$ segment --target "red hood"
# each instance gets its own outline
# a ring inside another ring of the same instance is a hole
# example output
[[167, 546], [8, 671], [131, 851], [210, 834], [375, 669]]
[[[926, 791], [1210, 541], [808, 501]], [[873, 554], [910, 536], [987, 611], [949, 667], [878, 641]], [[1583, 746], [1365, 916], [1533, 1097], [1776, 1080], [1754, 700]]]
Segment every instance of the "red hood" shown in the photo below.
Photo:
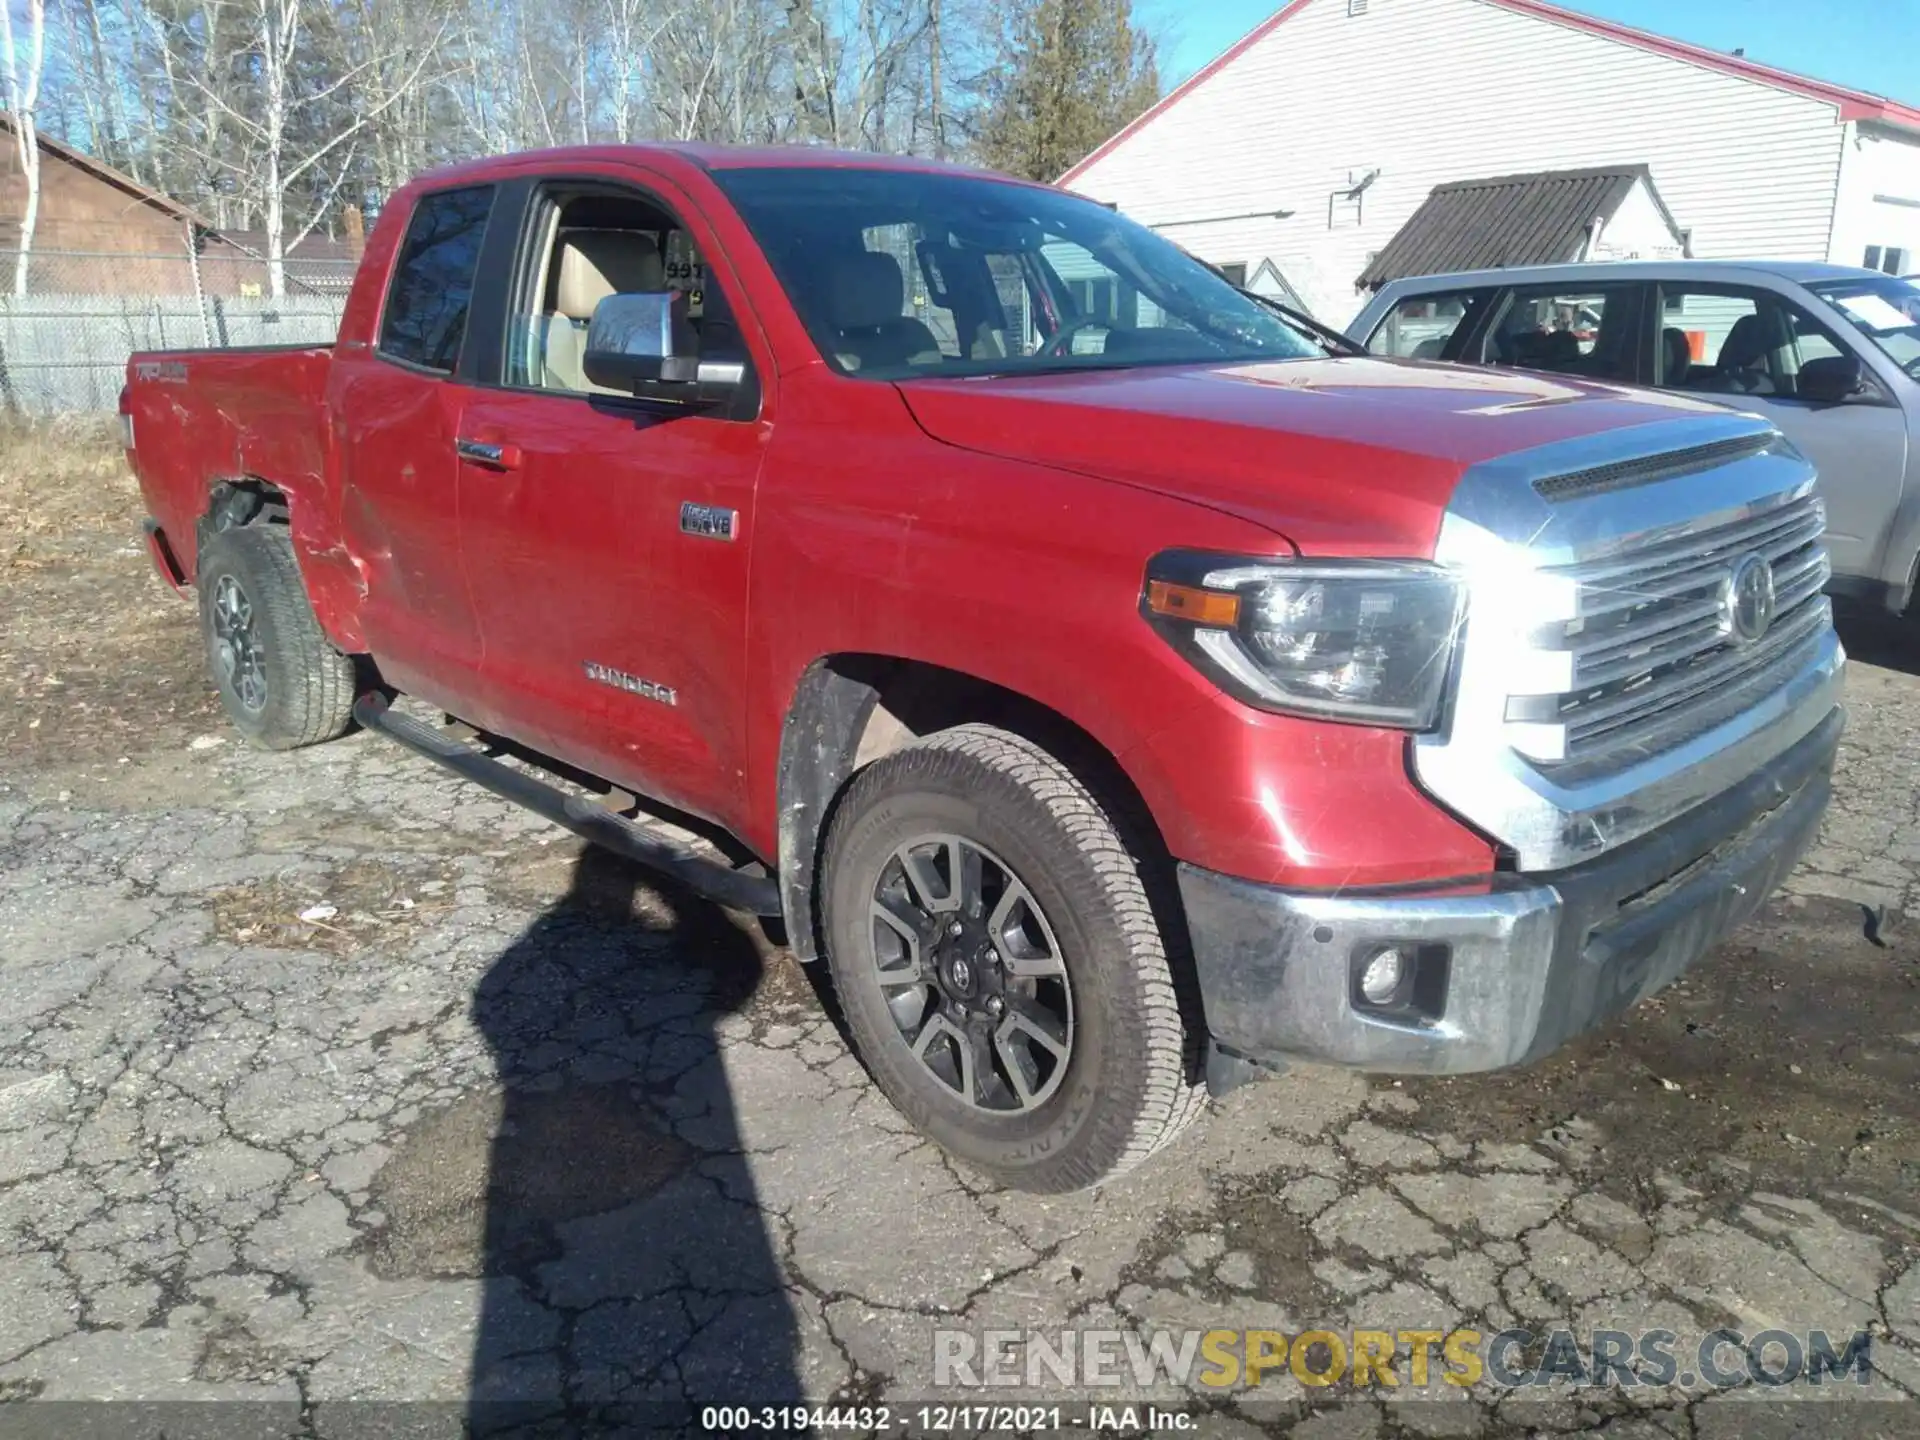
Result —
[[1682, 413], [1720, 414], [1717, 408], [1680, 397], [1547, 375], [1355, 357], [1233, 366], [1096, 371], [1033, 377], [905, 381], [898, 387], [919, 424], [936, 439], [965, 449], [1046, 464], [1173, 494], [1252, 520], [1288, 537], [1305, 553], [1426, 557], [1433, 551], [1440, 520], [1462, 471], [1477, 462], [1596, 432], [1675, 419]]

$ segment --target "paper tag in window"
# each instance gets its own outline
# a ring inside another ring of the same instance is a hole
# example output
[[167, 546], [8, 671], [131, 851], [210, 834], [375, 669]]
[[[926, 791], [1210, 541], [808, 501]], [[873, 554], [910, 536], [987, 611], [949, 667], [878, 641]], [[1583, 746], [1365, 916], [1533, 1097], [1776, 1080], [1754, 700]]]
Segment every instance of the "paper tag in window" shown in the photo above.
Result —
[[1916, 322], [1878, 294], [1838, 297], [1838, 302], [1854, 319], [1874, 332], [1882, 332], [1910, 327]]
[[688, 316], [695, 319], [703, 317], [704, 310], [705, 266], [687, 233], [681, 229], [667, 233], [665, 264], [668, 289], [686, 292], [688, 299]]

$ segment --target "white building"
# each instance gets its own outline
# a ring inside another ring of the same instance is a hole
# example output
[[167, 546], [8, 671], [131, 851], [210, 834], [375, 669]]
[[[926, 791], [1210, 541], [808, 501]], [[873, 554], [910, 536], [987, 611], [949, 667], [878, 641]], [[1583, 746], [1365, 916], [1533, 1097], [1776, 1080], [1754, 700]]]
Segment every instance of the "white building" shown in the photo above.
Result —
[[1920, 270], [1920, 109], [1589, 17], [1539, 0], [1293, 0], [1062, 178], [1064, 186], [1112, 204], [1215, 264], [1240, 268], [1255, 288], [1296, 296], [1325, 321], [1344, 324], [1364, 301], [1356, 281], [1438, 186], [1532, 172], [1644, 168], [1693, 257], [1827, 260], [1900, 272]]

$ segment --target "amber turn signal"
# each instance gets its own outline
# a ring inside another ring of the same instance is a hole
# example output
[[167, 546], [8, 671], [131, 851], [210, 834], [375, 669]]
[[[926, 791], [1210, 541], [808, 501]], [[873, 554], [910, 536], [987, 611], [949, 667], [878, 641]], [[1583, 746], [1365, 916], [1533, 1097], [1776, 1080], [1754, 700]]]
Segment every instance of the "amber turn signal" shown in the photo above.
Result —
[[1206, 626], [1231, 628], [1238, 624], [1241, 598], [1236, 594], [1220, 592], [1166, 581], [1149, 581], [1147, 593], [1147, 608], [1154, 613]]

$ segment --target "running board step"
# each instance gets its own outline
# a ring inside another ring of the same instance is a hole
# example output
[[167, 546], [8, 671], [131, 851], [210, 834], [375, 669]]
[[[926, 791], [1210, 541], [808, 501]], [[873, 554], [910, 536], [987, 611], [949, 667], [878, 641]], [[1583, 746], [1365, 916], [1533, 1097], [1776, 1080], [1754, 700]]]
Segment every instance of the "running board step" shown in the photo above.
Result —
[[777, 882], [769, 876], [750, 874], [702, 856], [604, 809], [599, 798], [573, 794], [500, 763], [432, 726], [392, 711], [386, 696], [370, 691], [354, 702], [353, 717], [362, 727], [379, 733], [428, 758], [468, 780], [634, 862], [662, 872], [692, 892], [724, 906], [764, 917], [782, 914]]

